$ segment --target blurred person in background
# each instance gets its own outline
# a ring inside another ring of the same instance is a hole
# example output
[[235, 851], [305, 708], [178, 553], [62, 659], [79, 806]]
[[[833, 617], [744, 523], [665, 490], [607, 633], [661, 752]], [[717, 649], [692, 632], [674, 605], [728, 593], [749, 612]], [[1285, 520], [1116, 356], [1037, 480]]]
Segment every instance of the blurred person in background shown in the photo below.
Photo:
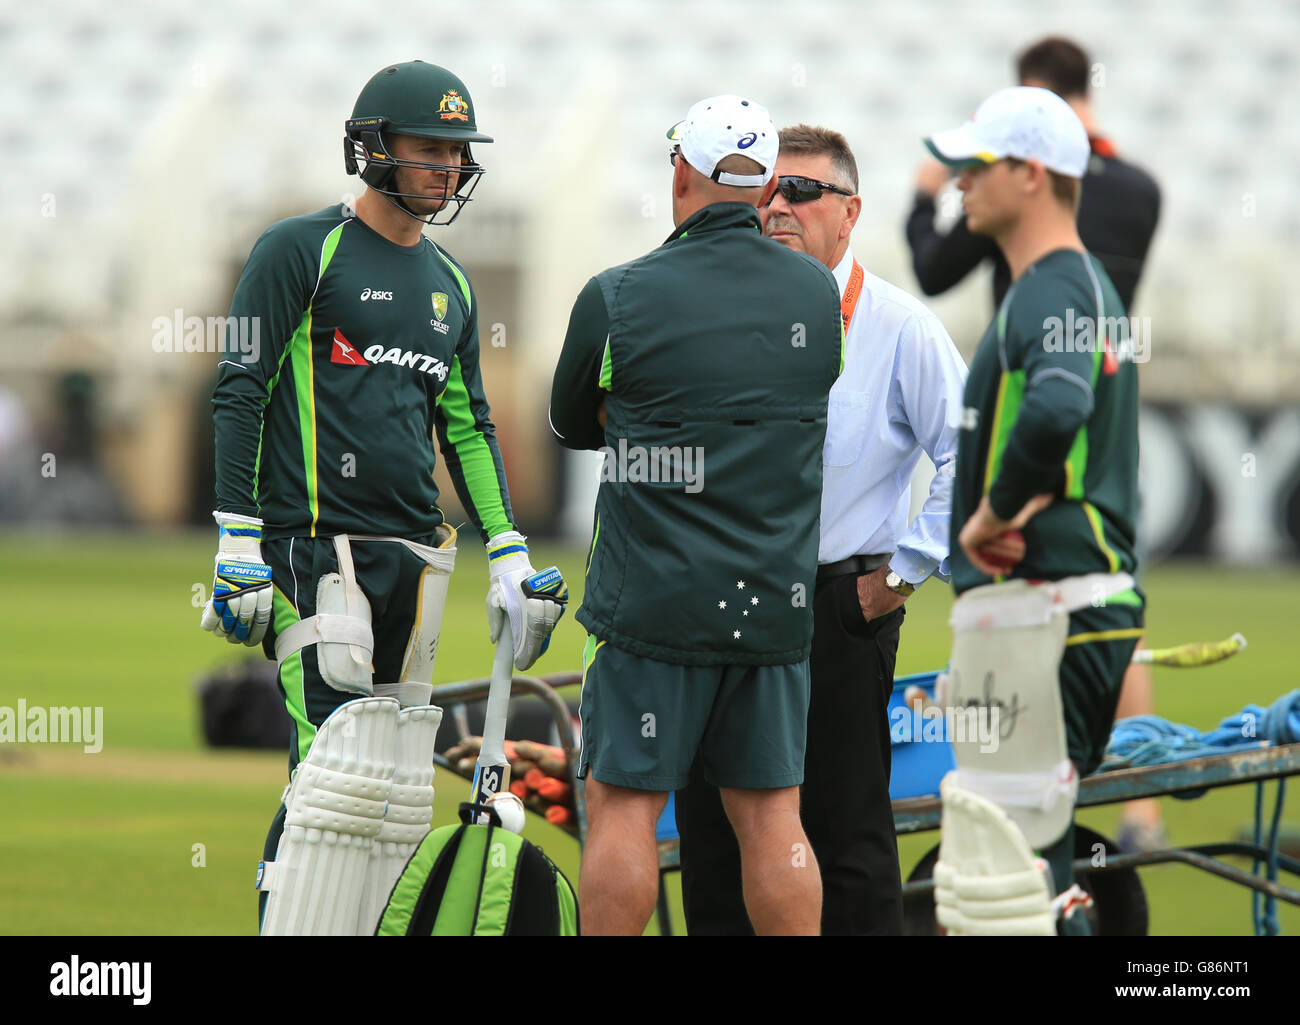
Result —
[[[101, 448], [104, 431], [96, 376], [87, 371], [73, 370], [59, 375], [54, 392], [55, 418], [50, 430], [41, 432], [34, 444], [38, 451], [29, 449], [31, 462], [18, 477], [16, 492], [10, 499], [0, 499], [0, 507], [14, 502], [16, 518], [41, 525], [92, 524], [98, 527], [124, 526], [130, 521], [114, 485], [102, 462]], [[17, 442], [22, 442], [21, 423]]]
[[41, 479], [41, 460], [35, 444], [31, 419], [23, 402], [15, 391], [0, 385], [0, 522], [23, 522], [32, 506], [37, 484]]
[[[1085, 125], [1091, 150], [1078, 213], [1078, 232], [1086, 248], [1101, 261], [1128, 311], [1132, 309], [1133, 299], [1160, 213], [1160, 191], [1154, 179], [1140, 168], [1121, 159], [1113, 143], [1101, 133], [1089, 98], [1090, 58], [1076, 43], [1054, 36], [1028, 47], [1016, 60], [1019, 85], [1047, 88], [1062, 97]], [[964, 214], [945, 236], [935, 227], [936, 197], [952, 175], [951, 169], [933, 159], [922, 164], [917, 171], [913, 206], [906, 223], [906, 237], [911, 250], [914, 271], [924, 293], [930, 297], [948, 291], [985, 260], [993, 261], [993, 305], [999, 307], [1011, 281], [1007, 262], [991, 238], [971, 232]]]
[[[1089, 95], [1092, 61], [1077, 43], [1063, 37], [1049, 37], [1032, 44], [1020, 54], [1015, 65], [1019, 84], [1049, 89], [1064, 99], [1082, 122], [1089, 136], [1090, 154], [1077, 217], [1078, 233], [1087, 250], [1100, 260], [1129, 312], [1159, 218], [1161, 196], [1157, 183], [1146, 171], [1120, 158], [1115, 145], [1101, 132]], [[931, 159], [918, 167], [913, 206], [906, 223], [906, 235], [916, 276], [925, 295], [934, 296], [949, 290], [985, 261], [992, 262], [994, 308], [1000, 307], [1012, 280], [1006, 260], [992, 238], [971, 231], [963, 214], [945, 235], [936, 229], [936, 197], [951, 177], [952, 169]], [[1117, 844], [1125, 851], [1158, 849], [1166, 845], [1159, 802], [1152, 798], [1125, 803]], [[1117, 719], [1154, 713], [1154, 689], [1150, 667], [1136, 664], [1128, 670], [1116, 715]]]

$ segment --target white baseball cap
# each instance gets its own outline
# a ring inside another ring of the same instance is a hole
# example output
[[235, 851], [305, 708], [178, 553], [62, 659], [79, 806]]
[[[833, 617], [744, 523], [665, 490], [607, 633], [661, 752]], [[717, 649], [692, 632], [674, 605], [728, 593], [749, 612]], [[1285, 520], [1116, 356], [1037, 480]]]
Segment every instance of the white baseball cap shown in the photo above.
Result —
[[1069, 177], [1082, 179], [1088, 166], [1090, 146], [1086, 130], [1079, 118], [1064, 99], [1047, 89], [1021, 86], [1000, 90], [981, 103], [972, 118], [956, 129], [932, 135], [924, 140], [931, 153], [946, 164], [957, 166], [979, 163], [991, 164], [1006, 157], [1039, 161], [1048, 169]]
[[[728, 94], [701, 100], [692, 106], [684, 119], [670, 129], [667, 137], [678, 144], [682, 155], [693, 168], [720, 184], [745, 187], [759, 187], [767, 184], [773, 176], [779, 147], [778, 131], [768, 111], [759, 104], [735, 95]], [[732, 154], [750, 157], [765, 168], [762, 174], [745, 175], [717, 170], [717, 164]]]

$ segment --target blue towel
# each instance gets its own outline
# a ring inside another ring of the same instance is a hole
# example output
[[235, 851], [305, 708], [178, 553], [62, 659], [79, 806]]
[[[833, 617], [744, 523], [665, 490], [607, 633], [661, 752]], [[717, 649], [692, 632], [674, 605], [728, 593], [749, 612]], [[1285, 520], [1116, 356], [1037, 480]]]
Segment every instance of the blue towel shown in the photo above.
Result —
[[1300, 742], [1300, 689], [1283, 696], [1267, 708], [1249, 704], [1239, 713], [1224, 719], [1217, 728], [1203, 734], [1193, 727], [1170, 722], [1158, 716], [1141, 716], [1125, 719], [1115, 724], [1099, 772], [1117, 769], [1166, 763], [1234, 751], [1243, 751], [1261, 747], [1264, 741], [1276, 745]]
[[[1100, 771], [1173, 762], [1204, 756], [1261, 747], [1265, 741], [1275, 746], [1300, 742], [1300, 689], [1281, 697], [1267, 708], [1250, 704], [1239, 713], [1223, 720], [1217, 728], [1204, 734], [1189, 726], [1171, 723], [1157, 716], [1142, 716], [1122, 720], [1114, 726]], [[1263, 781], [1256, 784], [1254, 843], [1265, 851], [1264, 857], [1252, 859], [1252, 874], [1276, 883], [1278, 876], [1278, 848], [1279, 826], [1285, 798], [1286, 780], [1278, 780], [1274, 810], [1266, 844], [1264, 838]], [[1252, 915], [1257, 935], [1280, 935], [1275, 897], [1251, 890]], [[1208, 788], [1172, 795], [1186, 800], [1202, 796]]]

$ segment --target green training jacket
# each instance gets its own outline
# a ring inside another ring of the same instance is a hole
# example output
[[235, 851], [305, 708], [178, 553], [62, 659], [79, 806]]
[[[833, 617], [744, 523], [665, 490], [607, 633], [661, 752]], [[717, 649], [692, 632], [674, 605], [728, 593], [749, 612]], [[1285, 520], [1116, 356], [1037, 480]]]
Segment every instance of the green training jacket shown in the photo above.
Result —
[[[550, 422], [563, 445], [605, 451], [584, 600], [576, 616], [592, 635], [635, 654], [682, 665], [791, 664], [809, 657], [818, 548], [823, 445], [829, 391], [843, 364], [838, 288], [825, 266], [763, 237], [755, 208], [739, 202], [708, 205], [680, 225], [663, 245], [639, 259], [603, 272], [588, 282], [575, 304], [553, 383]], [[608, 419], [603, 431], [595, 416], [603, 399]]]
[[273, 224], [255, 244], [234, 294], [228, 331], [239, 331], [243, 345], [227, 340], [214, 393], [217, 510], [263, 518], [265, 538], [332, 536], [343, 531], [409, 537], [431, 533], [443, 520], [433, 475], [436, 462], [435, 432], [457, 492], [483, 538], [514, 529], [502, 461], [480, 376], [476, 302], [463, 270], [427, 237], [411, 248], [395, 245], [368, 227], [343, 204]]

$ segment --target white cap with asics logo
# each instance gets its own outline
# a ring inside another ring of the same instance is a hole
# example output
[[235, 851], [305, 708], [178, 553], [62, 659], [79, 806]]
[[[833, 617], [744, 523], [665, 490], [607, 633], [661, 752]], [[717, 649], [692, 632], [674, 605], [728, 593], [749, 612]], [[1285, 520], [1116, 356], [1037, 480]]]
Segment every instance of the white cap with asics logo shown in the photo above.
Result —
[[1024, 160], [1036, 160], [1050, 170], [1069, 177], [1083, 178], [1088, 165], [1090, 145], [1083, 123], [1065, 100], [1049, 90], [1032, 87], [1012, 87], [997, 92], [982, 102], [972, 118], [956, 129], [925, 138], [925, 144], [934, 156], [948, 165], [991, 164], [1008, 157]]
[[[761, 105], [734, 95], [722, 95], [700, 101], [692, 106], [684, 119], [669, 130], [667, 137], [678, 144], [682, 155], [691, 166], [719, 184], [746, 187], [762, 187], [773, 177], [779, 145], [778, 132], [768, 111]], [[763, 167], [762, 174], [740, 174], [718, 170], [716, 165], [731, 155], [747, 156]]]

